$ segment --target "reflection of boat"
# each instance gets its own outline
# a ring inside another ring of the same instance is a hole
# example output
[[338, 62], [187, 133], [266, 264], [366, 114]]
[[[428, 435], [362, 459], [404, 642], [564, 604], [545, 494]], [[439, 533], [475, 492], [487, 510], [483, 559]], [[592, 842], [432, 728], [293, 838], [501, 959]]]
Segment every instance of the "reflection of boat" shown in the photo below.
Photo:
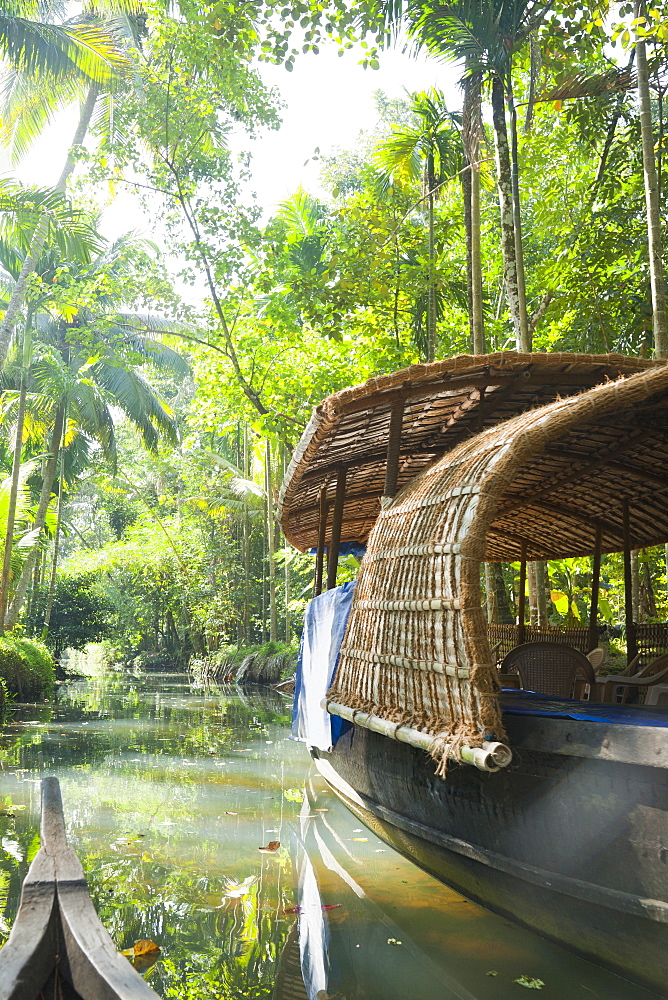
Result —
[[302, 549], [318, 545], [316, 584], [321, 585], [324, 546], [329, 549], [328, 583], [333, 587], [339, 543], [367, 542], [328, 710], [354, 723], [331, 750], [313, 750], [320, 770], [344, 801], [393, 846], [466, 895], [655, 990], [666, 991], [668, 971], [668, 714], [640, 707], [602, 706], [519, 693], [500, 695], [481, 605], [481, 563], [578, 556], [623, 551], [628, 568], [631, 550], [668, 541], [668, 422], [668, 367], [615, 357], [509, 355], [458, 359], [410, 370], [337, 395], [320, 407], [298, 447], [282, 489], [282, 521], [287, 537]]
[[56, 778], [48, 777], [42, 780], [41, 848], [34, 859], [24, 882], [20, 907], [9, 938], [0, 951], [0, 1000], [30, 1000], [41, 997], [61, 997], [72, 1000], [155, 1000], [157, 995], [124, 957], [119, 954], [95, 912], [78, 858], [66, 840], [59, 784]]

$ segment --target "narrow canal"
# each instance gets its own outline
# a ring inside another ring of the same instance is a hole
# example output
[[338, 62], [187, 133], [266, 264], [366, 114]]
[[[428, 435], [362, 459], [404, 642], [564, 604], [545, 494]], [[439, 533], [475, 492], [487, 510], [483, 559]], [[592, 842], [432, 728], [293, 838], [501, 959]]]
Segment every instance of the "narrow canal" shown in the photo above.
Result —
[[[134, 678], [111, 673], [102, 678], [75, 682], [60, 688], [56, 703], [18, 706], [0, 736], [0, 940], [4, 940], [17, 907], [21, 882], [38, 847], [39, 777], [48, 772], [60, 778], [69, 837], [84, 866], [97, 910], [119, 949], [128, 949], [141, 938], [160, 945], [159, 959], [143, 972], [160, 996], [185, 1000], [305, 1000], [519, 1000], [530, 994], [558, 1000], [649, 1000], [653, 995], [568, 954], [507, 920], [488, 914], [402, 859], [356, 820], [314, 774], [305, 748], [289, 739], [290, 704], [272, 692], [192, 692], [184, 675], [151, 675]], [[301, 949], [308, 988], [299, 976]]]

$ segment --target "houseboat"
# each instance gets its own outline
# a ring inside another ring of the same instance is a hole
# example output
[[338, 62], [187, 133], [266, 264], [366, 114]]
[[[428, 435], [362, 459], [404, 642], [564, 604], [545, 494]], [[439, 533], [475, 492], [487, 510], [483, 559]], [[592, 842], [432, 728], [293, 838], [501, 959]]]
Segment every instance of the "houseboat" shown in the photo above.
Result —
[[[315, 595], [307, 611], [294, 719], [322, 774], [355, 814], [400, 852], [466, 896], [663, 995], [668, 992], [668, 710], [660, 705], [668, 693], [667, 628], [634, 623], [630, 595], [632, 550], [668, 542], [668, 365], [619, 356], [503, 353], [420, 365], [339, 393], [318, 406], [293, 456], [281, 490], [280, 515], [286, 538], [300, 550], [316, 552]], [[589, 625], [576, 631], [524, 624], [526, 563], [576, 556], [592, 556], [592, 603]], [[601, 556], [622, 551], [627, 588], [626, 636], [633, 673], [620, 677], [595, 676], [587, 652], [597, 645], [597, 606]], [[504, 627], [486, 621], [481, 575], [488, 562], [520, 562], [518, 622]], [[356, 584], [335, 587], [339, 555], [348, 550], [363, 554]]]

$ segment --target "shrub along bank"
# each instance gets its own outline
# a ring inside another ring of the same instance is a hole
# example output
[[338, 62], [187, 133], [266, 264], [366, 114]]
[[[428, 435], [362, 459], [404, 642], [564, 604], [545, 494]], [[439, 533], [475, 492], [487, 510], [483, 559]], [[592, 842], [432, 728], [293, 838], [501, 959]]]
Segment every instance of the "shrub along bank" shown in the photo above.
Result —
[[196, 679], [202, 683], [222, 683], [226, 681], [232, 681], [239, 684], [273, 684], [289, 678], [294, 674], [298, 652], [298, 645], [276, 641], [271, 641], [260, 645], [239, 648], [225, 647], [200, 660], [191, 660], [190, 666]]
[[53, 694], [55, 679], [54, 663], [52, 655], [44, 644], [34, 639], [7, 634], [0, 638], [0, 682], [4, 682], [8, 693], [22, 700], [36, 700]]

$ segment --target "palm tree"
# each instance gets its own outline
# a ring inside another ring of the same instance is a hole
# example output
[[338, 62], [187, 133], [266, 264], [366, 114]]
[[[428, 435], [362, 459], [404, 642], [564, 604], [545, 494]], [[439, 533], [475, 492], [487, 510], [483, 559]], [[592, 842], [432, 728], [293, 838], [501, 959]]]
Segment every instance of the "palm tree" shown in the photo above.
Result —
[[428, 310], [427, 315], [427, 361], [434, 360], [436, 347], [437, 287], [435, 264], [435, 241], [434, 208], [435, 199], [447, 180], [458, 175], [462, 165], [462, 142], [456, 119], [447, 109], [442, 91], [432, 90], [411, 94], [409, 108], [416, 122], [411, 125], [393, 126], [391, 135], [377, 146], [373, 159], [374, 166], [379, 169], [381, 185], [412, 183], [422, 179], [423, 196], [427, 203], [429, 242]]
[[[102, 88], [108, 88], [130, 64], [114, 36], [95, 23], [95, 17], [85, 23], [81, 18], [62, 24], [43, 23], [30, 20], [30, 16], [45, 6], [26, 0], [10, 0], [9, 9], [0, 18], [0, 49], [8, 58], [12, 68], [5, 82], [5, 116], [21, 137], [17, 149], [23, 151], [31, 129], [33, 139], [49, 115], [48, 108], [60, 106], [64, 100], [71, 102], [75, 93], [82, 100], [80, 117], [65, 163], [55, 187], [56, 191], [63, 192], [76, 163], [77, 151], [82, 145], [91, 122]], [[5, 363], [15, 324], [25, 300], [28, 279], [34, 271], [48, 235], [48, 220], [40, 219], [34, 230], [29, 251], [26, 255], [0, 326], [0, 366]], [[39, 100], [34, 102], [28, 82], [31, 77], [36, 78]], [[127, 5], [118, 0], [121, 9]]]
[[552, 6], [533, 0], [462, 0], [454, 3], [422, 3], [410, 0], [405, 4], [391, 0], [385, 6], [384, 15], [387, 22], [396, 21], [403, 16], [410, 36], [434, 54], [465, 63], [465, 78], [478, 75], [490, 83], [497, 164], [497, 176], [501, 217], [501, 241], [506, 295], [515, 333], [518, 350], [527, 351], [531, 349], [525, 296], [522, 284], [522, 242], [518, 228], [519, 214], [518, 189], [513, 190], [513, 159], [506, 118], [505, 96], [511, 93], [512, 58]]
[[[53, 18], [42, 20], [47, 4], [33, 0], [4, 0], [0, 18], [0, 55], [13, 67], [33, 76], [49, 76], [53, 81], [78, 77], [103, 85], [109, 82], [119, 64], [125, 61], [112, 37], [94, 14], [94, 5], [83, 5], [92, 11], [56, 24]], [[136, 10], [137, 5], [116, 3], [116, 9]], [[58, 7], [54, 4], [54, 14], [58, 14]]]
[[[129, 314], [115, 314], [111, 304], [100, 296], [97, 314], [87, 308], [78, 310], [67, 323], [60, 319], [51, 319], [47, 313], [48, 301], [42, 299], [37, 324], [39, 336], [27, 374], [27, 389], [13, 394], [18, 420], [22, 397], [33, 426], [40, 434], [49, 433], [48, 457], [43, 470], [42, 485], [34, 526], [37, 536], [43, 530], [53, 491], [64, 434], [68, 450], [94, 439], [113, 468], [116, 462], [116, 445], [111, 406], [119, 407], [139, 431], [146, 447], [155, 452], [161, 436], [174, 443], [177, 439], [175, 420], [169, 408], [141, 374], [141, 367], [146, 364], [183, 375], [190, 370], [183, 357], [157, 340], [145, 318]], [[133, 243], [120, 239], [87, 268], [80, 264], [80, 278], [94, 279], [95, 274], [122, 276], [132, 254]], [[24, 565], [4, 627], [13, 627], [24, 598], [37, 551], [35, 546]], [[46, 255], [44, 267], [55, 269], [56, 263]], [[7, 598], [7, 584], [5, 580], [5, 592], [0, 597], [0, 606]], [[76, 265], [70, 263], [70, 274], [76, 277]], [[17, 432], [17, 448], [21, 437]]]

